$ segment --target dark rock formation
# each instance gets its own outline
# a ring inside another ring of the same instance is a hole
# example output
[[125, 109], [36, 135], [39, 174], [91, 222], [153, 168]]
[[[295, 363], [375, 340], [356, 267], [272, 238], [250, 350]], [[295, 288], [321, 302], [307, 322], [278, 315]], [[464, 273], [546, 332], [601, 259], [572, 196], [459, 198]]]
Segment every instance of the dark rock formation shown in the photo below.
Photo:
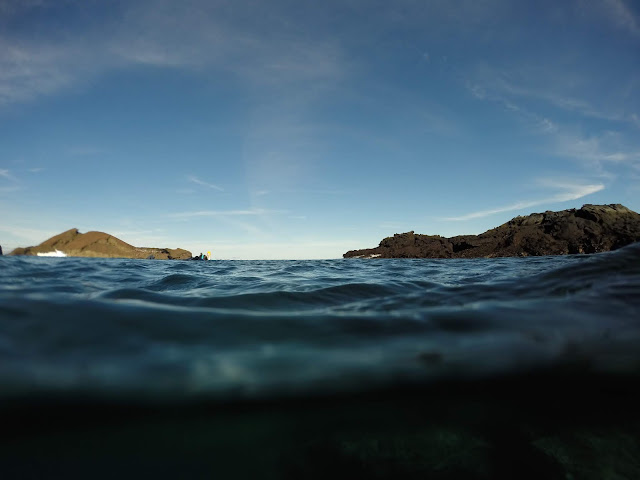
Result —
[[376, 248], [349, 251], [342, 256], [346, 258], [463, 258], [555, 255], [583, 253], [592, 253], [610, 251], [640, 240], [640, 215], [619, 204], [609, 205], [585, 205], [579, 209], [572, 209], [556, 212], [535, 213], [527, 216], [519, 216], [500, 226], [478, 235], [464, 235], [449, 238], [438, 236], [416, 234], [412, 231], [384, 238]]
[[191, 252], [181, 249], [135, 247], [107, 233], [93, 231], [82, 234], [74, 228], [53, 237], [37, 246], [15, 249], [10, 255], [35, 255], [50, 252], [57, 250], [64, 252], [67, 256], [80, 257], [123, 258], [148, 259], [152, 256], [156, 259], [191, 259]]

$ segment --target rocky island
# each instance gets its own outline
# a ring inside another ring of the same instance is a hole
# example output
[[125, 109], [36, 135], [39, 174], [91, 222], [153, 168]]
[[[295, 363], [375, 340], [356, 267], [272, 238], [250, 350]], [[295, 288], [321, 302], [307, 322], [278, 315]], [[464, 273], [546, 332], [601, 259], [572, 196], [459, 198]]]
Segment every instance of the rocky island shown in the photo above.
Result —
[[504, 224], [478, 235], [463, 235], [448, 238], [436, 235], [426, 235], [416, 234], [412, 231], [384, 238], [376, 248], [347, 251], [343, 258], [466, 258], [556, 255], [603, 252], [617, 249], [629, 244], [640, 241], [640, 215], [620, 204], [600, 205], [588, 204], [579, 209], [571, 209], [555, 212], [551, 211], [516, 217]]
[[77, 229], [73, 228], [51, 238], [36, 246], [15, 249], [10, 255], [36, 255], [40, 253], [48, 253], [58, 251], [63, 253], [67, 256], [80, 257], [121, 258], [144, 259], [152, 258], [157, 259], [171, 259], [187, 260], [191, 259], [191, 252], [181, 249], [135, 247], [113, 236], [103, 232], [93, 231], [82, 234]]

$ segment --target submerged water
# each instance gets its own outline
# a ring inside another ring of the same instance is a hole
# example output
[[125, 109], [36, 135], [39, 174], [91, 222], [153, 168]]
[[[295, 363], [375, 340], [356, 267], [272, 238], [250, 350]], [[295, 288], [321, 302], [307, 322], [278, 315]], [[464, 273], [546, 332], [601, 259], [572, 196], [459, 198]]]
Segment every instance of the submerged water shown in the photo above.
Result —
[[[301, 454], [291, 437], [256, 464], [262, 478], [313, 477], [306, 465], [338, 465], [326, 475], [382, 472], [378, 477], [456, 478], [456, 471], [441, 466], [440, 454], [425, 459], [423, 454], [454, 448], [497, 448], [494, 434], [465, 435], [474, 401], [485, 405], [479, 416], [496, 415], [495, 404], [517, 412], [521, 405], [503, 406], [504, 392], [539, 382], [571, 396], [561, 385], [577, 377], [584, 379], [576, 389], [591, 389], [609, 408], [615, 403], [620, 408], [633, 392], [602, 400], [599, 387], [613, 378], [633, 383], [640, 372], [640, 243], [611, 253], [556, 257], [441, 260], [212, 261], [206, 262], [24, 257], [0, 257], [0, 406], [6, 417], [21, 412], [10, 432], [35, 431], [45, 450], [60, 440], [43, 436], [41, 408], [47, 406], [46, 424], [54, 415], [65, 420], [51, 427], [58, 435], [79, 424], [74, 408], [87, 408], [91, 426], [110, 408], [169, 408], [180, 417], [178, 424], [203, 441], [185, 450], [171, 443], [174, 463], [191, 465], [193, 450], [203, 453], [189, 479], [217, 472], [227, 477], [256, 475], [247, 464], [236, 471], [235, 456], [248, 445], [265, 447], [277, 433], [303, 421], [323, 439]], [[531, 434], [524, 443], [554, 459], [546, 478], [571, 474], [575, 478], [606, 478], [601, 469], [582, 476], [569, 460], [572, 450], [555, 436]], [[507, 478], [515, 472], [500, 469], [481, 452], [466, 472], [466, 478]], [[22, 472], [29, 450], [8, 450], [12, 458], [0, 456], [0, 465]], [[195, 403], [218, 409], [185, 424], [184, 415]], [[211, 465], [205, 461], [203, 442], [226, 458]], [[282, 451], [309, 460], [281, 468]], [[563, 404], [559, 395], [551, 401], [563, 405], [562, 419], [577, 406], [575, 397]], [[158, 418], [143, 430], [145, 441], [154, 444]], [[446, 432], [434, 431], [434, 420], [442, 415], [450, 420]], [[225, 437], [203, 440], [202, 422]], [[423, 453], [408, 468], [404, 454], [413, 447]], [[340, 419], [341, 424], [356, 417], [361, 419], [344, 431], [327, 419]], [[103, 458], [92, 450], [84, 450], [85, 466]], [[64, 450], [55, 465], [60, 476], [67, 475]], [[640, 447], [635, 430], [622, 432], [631, 440], [630, 451]], [[371, 444], [371, 435], [393, 442], [386, 449]], [[241, 404], [252, 413], [219, 413]], [[375, 436], [370, 429], [371, 417], [383, 425]], [[89, 473], [72, 461], [68, 459], [79, 478]], [[81, 444], [96, 431], [90, 429], [74, 440]], [[371, 397], [384, 398], [384, 406], [371, 406]], [[410, 412], [409, 418], [389, 419], [399, 411]], [[481, 395], [508, 377], [487, 399]], [[33, 478], [53, 467], [45, 461]], [[157, 464], [158, 457], [152, 456], [145, 469]], [[155, 476], [171, 476], [165, 466]], [[116, 435], [107, 452], [123, 439]], [[457, 415], [442, 405], [457, 405]], [[629, 424], [608, 419], [605, 425]], [[632, 460], [629, 472], [640, 471]], [[506, 436], [522, 436], [523, 428]], [[618, 470], [612, 478], [628, 478]]]

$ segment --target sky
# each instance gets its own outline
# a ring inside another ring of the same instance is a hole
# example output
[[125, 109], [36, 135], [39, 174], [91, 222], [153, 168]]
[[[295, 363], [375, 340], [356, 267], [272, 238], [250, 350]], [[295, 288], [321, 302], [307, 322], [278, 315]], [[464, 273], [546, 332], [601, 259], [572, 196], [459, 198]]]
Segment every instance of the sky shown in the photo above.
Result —
[[376, 247], [382, 238], [406, 231], [447, 236], [481, 233], [519, 215], [598, 204], [619, 203], [640, 212], [640, 3], [634, 0], [393, 0], [268, 0], [148, 0], [126, 1], [68, 0], [0, 0], [0, 243], [5, 251], [35, 244], [70, 228], [104, 231], [136, 246], [183, 248], [222, 259], [295, 259], [340, 258], [347, 250]]

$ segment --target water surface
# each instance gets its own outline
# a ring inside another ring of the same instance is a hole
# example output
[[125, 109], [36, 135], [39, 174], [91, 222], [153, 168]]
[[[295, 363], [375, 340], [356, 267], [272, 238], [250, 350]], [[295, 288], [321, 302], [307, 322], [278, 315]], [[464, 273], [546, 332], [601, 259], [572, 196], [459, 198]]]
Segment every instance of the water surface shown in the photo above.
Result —
[[66, 258], [0, 257], [0, 410], [5, 431], [0, 439], [0, 467], [22, 478], [101, 478], [154, 476], [160, 478], [639, 478], [640, 419], [636, 411], [640, 365], [640, 247], [639, 243], [607, 254], [525, 258], [438, 260], [213, 261], [205, 262]]

